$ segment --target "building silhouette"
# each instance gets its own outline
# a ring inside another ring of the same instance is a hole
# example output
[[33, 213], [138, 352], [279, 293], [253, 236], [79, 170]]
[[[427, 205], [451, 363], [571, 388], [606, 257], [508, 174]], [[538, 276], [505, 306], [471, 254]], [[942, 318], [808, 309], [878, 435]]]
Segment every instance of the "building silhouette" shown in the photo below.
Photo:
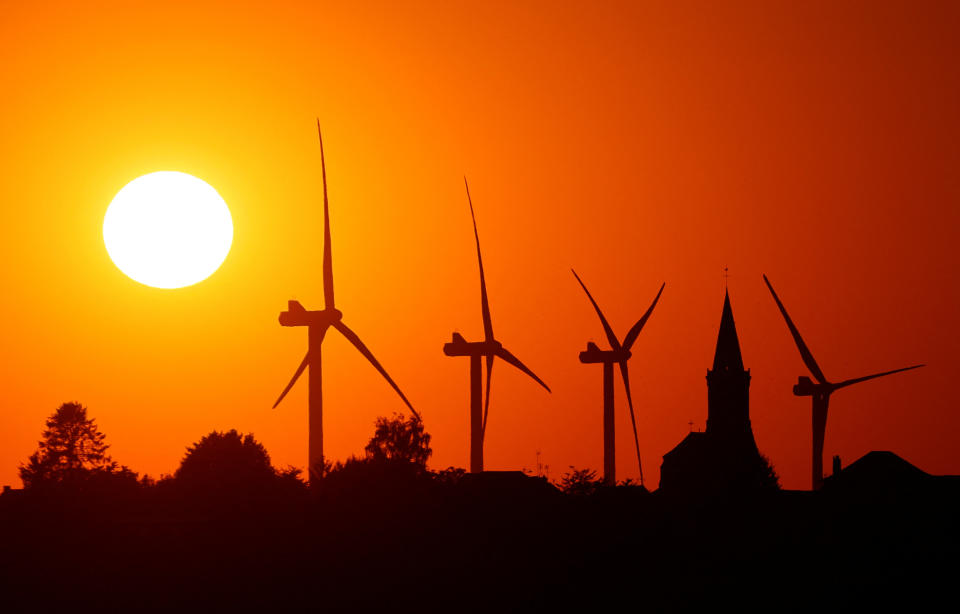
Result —
[[832, 475], [825, 478], [823, 489], [825, 495], [864, 502], [887, 501], [907, 501], [916, 503], [930, 497], [946, 496], [955, 502], [960, 491], [960, 476], [952, 475], [932, 475], [920, 469], [893, 452], [887, 451], [871, 451], [859, 459], [841, 469], [839, 457], [834, 457], [834, 466]]
[[777, 479], [766, 460], [760, 455], [753, 434], [749, 416], [749, 388], [752, 374], [744, 366], [728, 292], [724, 301], [713, 365], [707, 372], [708, 402], [707, 426], [705, 432], [691, 432], [672, 450], [664, 455], [661, 468], [660, 491], [668, 493], [713, 495], [728, 492], [777, 488]]

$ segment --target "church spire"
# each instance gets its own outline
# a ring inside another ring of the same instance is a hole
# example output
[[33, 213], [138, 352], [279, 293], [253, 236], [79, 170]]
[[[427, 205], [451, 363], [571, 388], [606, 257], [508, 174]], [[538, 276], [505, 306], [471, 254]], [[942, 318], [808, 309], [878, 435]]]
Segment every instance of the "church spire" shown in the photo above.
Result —
[[750, 373], [744, 367], [728, 291], [725, 296], [713, 365], [707, 372], [708, 394], [708, 409], [707, 432], [719, 435], [748, 436], [752, 446], [753, 437], [749, 417], [749, 395]]
[[744, 367], [728, 292], [726, 292], [712, 371], [717, 372], [731, 372], [738, 373], [744, 371]]

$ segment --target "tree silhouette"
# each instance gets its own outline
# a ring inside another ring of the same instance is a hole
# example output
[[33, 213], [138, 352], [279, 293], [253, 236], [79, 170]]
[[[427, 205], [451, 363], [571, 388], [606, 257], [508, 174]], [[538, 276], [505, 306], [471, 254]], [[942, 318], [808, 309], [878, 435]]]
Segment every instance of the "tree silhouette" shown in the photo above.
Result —
[[378, 417], [375, 423], [375, 431], [365, 449], [365, 456], [361, 458], [352, 457], [343, 462], [327, 463], [320, 489], [324, 496], [344, 502], [349, 501], [354, 511], [379, 509], [385, 505], [414, 505], [429, 500], [430, 493], [436, 485], [433, 475], [425, 468], [432, 451], [429, 445], [431, 436], [425, 432], [421, 419], [415, 415], [405, 419], [401, 414], [395, 414], [392, 418]]
[[781, 488], [779, 481], [779, 477], [768, 457], [760, 453], [761, 461], [759, 471], [759, 484], [762, 489], [767, 490], [780, 490]]
[[277, 473], [272, 467], [269, 455], [263, 445], [255, 440], [252, 434], [243, 435], [234, 430], [226, 432], [213, 431], [188, 448], [186, 453], [173, 477], [180, 484], [202, 487], [247, 487], [267, 484], [277, 477]]
[[375, 432], [365, 448], [367, 458], [393, 460], [404, 460], [420, 466], [424, 468], [433, 450], [429, 447], [431, 436], [424, 431], [423, 424], [419, 416], [412, 415], [407, 419], [399, 414], [394, 414], [394, 418], [378, 417], [376, 421]]
[[570, 495], [590, 495], [596, 492], [603, 484], [603, 480], [597, 478], [596, 470], [586, 469], [580, 469], [570, 466], [570, 470], [562, 476], [558, 485], [561, 491]]
[[48, 419], [36, 452], [30, 455], [26, 464], [20, 464], [19, 475], [27, 489], [44, 485], [74, 483], [88, 480], [92, 477], [102, 477], [106, 475], [118, 475], [135, 480], [135, 474], [114, 462], [106, 452], [109, 446], [105, 442], [105, 435], [99, 431], [93, 419], [87, 417], [87, 409], [76, 401], [62, 404]]

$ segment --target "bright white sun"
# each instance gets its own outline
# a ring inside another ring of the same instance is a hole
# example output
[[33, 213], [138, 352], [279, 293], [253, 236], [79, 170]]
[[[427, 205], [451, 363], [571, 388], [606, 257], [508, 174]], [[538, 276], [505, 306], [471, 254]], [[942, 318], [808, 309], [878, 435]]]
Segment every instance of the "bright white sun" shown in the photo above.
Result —
[[232, 218], [225, 202], [210, 185], [191, 175], [174, 171], [160, 171], [138, 177], [122, 188], [109, 205], [103, 223], [104, 242], [110, 258], [122, 272], [137, 282], [157, 288], [180, 288], [202, 281], [215, 272], [224, 261], [231, 247], [233, 236]]

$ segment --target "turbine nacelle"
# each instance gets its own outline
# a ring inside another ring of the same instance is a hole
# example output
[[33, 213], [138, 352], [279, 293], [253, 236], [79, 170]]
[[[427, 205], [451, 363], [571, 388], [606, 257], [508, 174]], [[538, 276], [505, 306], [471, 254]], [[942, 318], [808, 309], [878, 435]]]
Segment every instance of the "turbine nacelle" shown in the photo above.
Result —
[[471, 356], [475, 355], [486, 356], [494, 356], [501, 352], [503, 348], [502, 344], [495, 340], [476, 342], [469, 342], [465, 340], [463, 336], [455, 332], [452, 335], [452, 341], [444, 345], [443, 352], [448, 356]]
[[280, 313], [279, 318], [279, 323], [283, 326], [290, 327], [324, 325], [329, 326], [342, 320], [342, 312], [334, 308], [314, 311], [308, 311], [297, 301], [291, 299], [288, 303], [288, 310]]
[[793, 394], [796, 396], [813, 396], [817, 393], [820, 386], [816, 384], [808, 376], [798, 376], [798, 383], [793, 388]]
[[586, 351], [580, 352], [579, 357], [580, 361], [585, 364], [600, 363], [619, 363], [628, 360], [632, 355], [631, 351], [623, 348], [612, 350], [601, 350], [594, 342], [588, 342]]

